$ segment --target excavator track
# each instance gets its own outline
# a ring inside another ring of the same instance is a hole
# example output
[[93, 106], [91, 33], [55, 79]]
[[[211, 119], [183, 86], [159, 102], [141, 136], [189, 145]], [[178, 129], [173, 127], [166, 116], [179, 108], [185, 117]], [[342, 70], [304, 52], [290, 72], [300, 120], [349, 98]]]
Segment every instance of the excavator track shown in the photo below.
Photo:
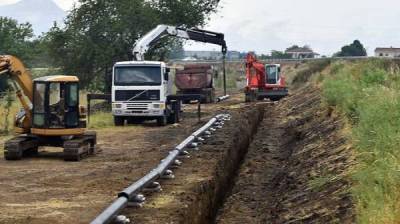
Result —
[[64, 160], [67, 161], [80, 161], [81, 159], [86, 157], [95, 153], [96, 137], [96, 133], [94, 132], [87, 132], [82, 136], [78, 136], [71, 140], [64, 141]]
[[33, 153], [37, 153], [38, 145], [39, 143], [37, 139], [29, 137], [21, 136], [8, 140], [5, 144], [4, 149], [4, 156], [6, 160], [21, 160], [24, 155], [24, 153], [28, 153], [29, 152]]

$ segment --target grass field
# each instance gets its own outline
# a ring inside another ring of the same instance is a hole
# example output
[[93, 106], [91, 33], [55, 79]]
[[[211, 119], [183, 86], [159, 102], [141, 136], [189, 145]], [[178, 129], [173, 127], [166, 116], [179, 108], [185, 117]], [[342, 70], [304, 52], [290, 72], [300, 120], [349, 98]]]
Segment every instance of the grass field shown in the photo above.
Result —
[[323, 94], [328, 106], [337, 108], [347, 118], [352, 127], [352, 140], [357, 152], [357, 167], [352, 177], [354, 181], [353, 194], [357, 204], [357, 223], [397, 223], [400, 219], [400, 124], [400, 73], [399, 64], [392, 61], [373, 60], [353, 63], [346, 62], [336, 62], [332, 64], [329, 74], [325, 75], [322, 84]]

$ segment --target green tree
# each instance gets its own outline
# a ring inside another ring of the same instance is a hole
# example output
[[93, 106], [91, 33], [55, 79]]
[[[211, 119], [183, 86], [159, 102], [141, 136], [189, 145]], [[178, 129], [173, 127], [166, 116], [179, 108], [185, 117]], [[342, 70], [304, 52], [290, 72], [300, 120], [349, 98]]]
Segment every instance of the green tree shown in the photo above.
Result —
[[[30, 54], [27, 51], [29, 44], [29, 39], [33, 37], [33, 32], [31, 24], [27, 23], [20, 24], [15, 20], [10, 18], [4, 17], [0, 17], [0, 55], [15, 55], [23, 60], [27, 60], [30, 58]], [[7, 85], [7, 79], [1, 76], [0, 81], [0, 92], [4, 91]]]
[[27, 23], [20, 24], [15, 20], [10, 18], [4, 17], [0, 17], [0, 54], [8, 54], [17, 56], [23, 59], [28, 56], [26, 50], [28, 47], [29, 39], [33, 38], [33, 32], [31, 24]]
[[334, 55], [340, 57], [359, 56], [367, 56], [367, 54], [366, 50], [363, 45], [359, 40], [354, 40], [352, 44], [348, 45], [342, 47], [340, 52], [339, 52]]
[[285, 53], [285, 52], [273, 50], [271, 53], [271, 58], [276, 59], [290, 59], [291, 57], [290, 55]]
[[[56, 25], [52, 28], [45, 38], [49, 42], [48, 47], [50, 56], [53, 60], [54, 64], [62, 67], [65, 73], [78, 75], [83, 86], [100, 90], [106, 82], [104, 76], [109, 77], [113, 64], [118, 61], [130, 60], [132, 47], [138, 38], [148, 32], [157, 25], [162, 23], [187, 27], [201, 26], [206, 23], [210, 13], [216, 10], [219, 0], [187, 0], [183, 1], [171, 0], [117, 0], [113, 1], [97, 0], [79, 0], [80, 6], [73, 9], [66, 19], [65, 28], [61, 28]], [[147, 59], [162, 59], [166, 58], [171, 47], [177, 46], [178, 42], [167, 38], [148, 52]]]

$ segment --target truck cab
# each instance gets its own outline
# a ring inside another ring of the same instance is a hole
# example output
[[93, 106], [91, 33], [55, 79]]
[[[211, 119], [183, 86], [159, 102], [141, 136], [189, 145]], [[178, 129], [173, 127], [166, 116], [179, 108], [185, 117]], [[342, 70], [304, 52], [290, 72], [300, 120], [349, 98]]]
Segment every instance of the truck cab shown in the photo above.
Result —
[[158, 124], [162, 126], [168, 122], [173, 123], [177, 122], [179, 114], [176, 107], [178, 102], [172, 102], [168, 98], [172, 93], [172, 88], [173, 82], [170, 76], [170, 70], [164, 62], [146, 61], [130, 61], [126, 62], [119, 62], [115, 64], [113, 68], [112, 85], [112, 113], [114, 117], [114, 122], [116, 126], [123, 126], [126, 120], [129, 123], [139, 123], [145, 120], [151, 120], [156, 119]]

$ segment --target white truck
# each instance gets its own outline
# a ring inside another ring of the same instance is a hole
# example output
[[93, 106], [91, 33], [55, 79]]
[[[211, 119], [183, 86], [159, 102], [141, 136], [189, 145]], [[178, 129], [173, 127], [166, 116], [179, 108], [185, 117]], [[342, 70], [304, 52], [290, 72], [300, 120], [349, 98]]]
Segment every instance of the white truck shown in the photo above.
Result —
[[227, 51], [226, 43], [224, 39], [224, 34], [197, 29], [186, 29], [164, 25], [159, 25], [136, 42], [133, 51], [134, 61], [118, 62], [113, 66], [112, 87], [111, 97], [112, 101], [112, 110], [115, 126], [123, 126], [126, 120], [129, 123], [139, 123], [145, 120], [157, 120], [158, 125], [163, 126], [169, 123], [174, 123], [179, 122], [181, 107], [181, 96], [173, 95], [172, 89], [173, 85], [172, 77], [170, 77], [170, 70], [164, 62], [154, 61], [144, 61], [144, 55], [148, 49], [163, 37], [170, 36], [210, 43], [221, 45], [224, 59]]

